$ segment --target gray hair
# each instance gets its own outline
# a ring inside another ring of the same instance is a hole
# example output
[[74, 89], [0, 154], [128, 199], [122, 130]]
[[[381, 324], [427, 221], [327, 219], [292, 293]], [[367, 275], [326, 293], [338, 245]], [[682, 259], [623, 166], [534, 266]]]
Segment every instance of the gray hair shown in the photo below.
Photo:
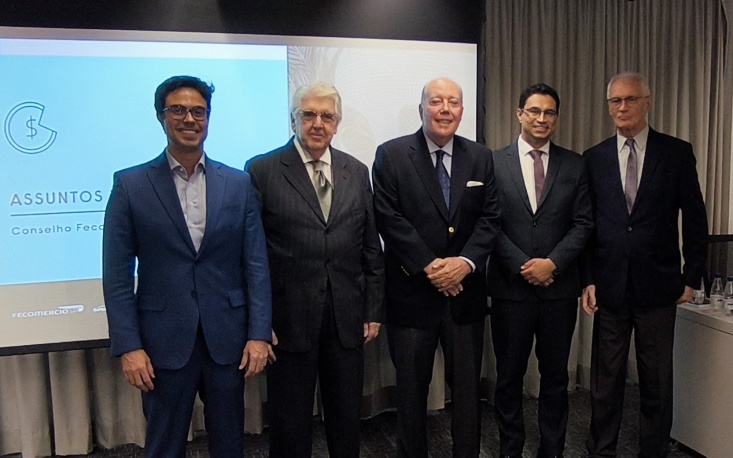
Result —
[[607, 97], [609, 97], [610, 91], [611, 86], [616, 82], [621, 81], [627, 81], [637, 83], [640, 87], [642, 91], [642, 96], [650, 96], [651, 94], [648, 83], [645, 78], [641, 74], [634, 72], [622, 72], [612, 77], [609, 82], [607, 86]]
[[338, 115], [339, 120], [342, 119], [342, 103], [340, 95], [336, 88], [333, 85], [321, 82], [315, 82], [299, 87], [292, 96], [290, 108], [291, 115], [293, 115], [302, 109], [302, 101], [307, 98], [314, 97], [324, 97], [333, 99], [335, 103], [336, 114]]

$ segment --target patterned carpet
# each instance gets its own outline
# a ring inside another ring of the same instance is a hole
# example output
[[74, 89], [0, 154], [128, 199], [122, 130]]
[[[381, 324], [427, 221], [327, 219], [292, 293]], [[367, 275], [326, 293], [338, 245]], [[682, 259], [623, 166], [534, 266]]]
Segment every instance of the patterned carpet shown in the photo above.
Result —
[[[396, 416], [394, 412], [386, 412], [364, 421], [362, 426], [361, 457], [366, 458], [381, 458], [394, 456], [395, 444]], [[590, 418], [590, 404], [588, 391], [579, 390], [570, 394], [570, 413], [565, 456], [573, 458], [585, 456], [585, 444]], [[628, 386], [626, 395], [624, 417], [619, 441], [618, 454], [619, 458], [629, 458], [636, 457], [638, 452], [638, 387]], [[431, 457], [438, 458], [447, 458], [451, 456], [450, 423], [451, 410], [449, 406], [446, 410], [430, 413], [428, 422]], [[481, 457], [496, 457], [498, 453], [498, 432], [490, 404], [484, 403], [482, 411], [482, 442]], [[534, 457], [538, 446], [537, 409], [537, 400], [525, 399], [524, 408], [527, 433], [527, 441], [524, 452], [524, 457]], [[133, 445], [126, 445], [110, 450], [98, 450], [87, 457], [100, 458], [143, 457], [142, 449]], [[246, 456], [254, 458], [267, 457], [267, 431], [261, 435], [247, 435], [246, 440]], [[328, 457], [323, 424], [317, 421], [314, 430], [313, 457]], [[203, 458], [209, 456], [206, 447], [206, 436], [198, 438], [189, 445], [186, 457]], [[672, 458], [699, 456], [679, 445], [668, 455]]]

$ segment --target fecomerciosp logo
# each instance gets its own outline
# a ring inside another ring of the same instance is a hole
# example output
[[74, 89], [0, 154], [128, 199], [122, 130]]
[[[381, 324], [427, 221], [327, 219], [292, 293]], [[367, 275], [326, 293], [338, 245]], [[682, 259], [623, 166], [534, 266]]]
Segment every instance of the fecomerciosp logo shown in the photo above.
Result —
[[11, 312], [11, 318], [32, 318], [54, 316], [66, 315], [78, 313], [82, 313], [85, 309], [84, 305], [78, 304], [70, 305], [59, 306], [53, 309], [38, 310], [19, 312]]

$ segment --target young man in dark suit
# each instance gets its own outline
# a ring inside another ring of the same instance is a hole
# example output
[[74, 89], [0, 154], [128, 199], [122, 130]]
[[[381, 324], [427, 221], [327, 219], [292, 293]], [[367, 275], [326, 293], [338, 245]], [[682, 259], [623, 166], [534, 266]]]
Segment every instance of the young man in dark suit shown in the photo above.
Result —
[[416, 133], [389, 141], [378, 147], [373, 169], [377, 223], [385, 244], [385, 264], [387, 283], [387, 324], [390, 353], [397, 372], [398, 430], [397, 457], [427, 457], [426, 408], [435, 352], [440, 340], [446, 362], [446, 378], [450, 387], [454, 414], [452, 421], [453, 457], [477, 457], [480, 447], [479, 382], [483, 344], [484, 321], [487, 310], [485, 287], [485, 264], [499, 229], [499, 214], [491, 153], [483, 146], [456, 135], [463, 113], [462, 91], [456, 83], [447, 79], [435, 79], [424, 86], [419, 107], [422, 126]]
[[[685, 141], [657, 132], [648, 126], [647, 116], [652, 104], [650, 90], [644, 78], [636, 73], [622, 73], [611, 78], [607, 90], [608, 109], [616, 127], [617, 134], [584, 152], [590, 179], [594, 206], [595, 228], [589, 251], [586, 287], [583, 296], [583, 310], [594, 318], [591, 376], [591, 424], [587, 447], [591, 457], [615, 456], [622, 413], [627, 362], [632, 329], [634, 333], [640, 390], [640, 457], [660, 457], [668, 455], [672, 416], [673, 342], [677, 304], [691, 300], [693, 289], [699, 286], [706, 255], [708, 229], [706, 211], [699, 185], [692, 146]], [[678, 228], [680, 211], [682, 215], [682, 252], [685, 263], [681, 266]]]
[[488, 267], [488, 292], [492, 299], [492, 336], [497, 364], [497, 382], [495, 394], [495, 413], [500, 435], [500, 457], [521, 457], [525, 440], [522, 410], [523, 379], [534, 340], [541, 375], [538, 420], [540, 435], [539, 457], [555, 457], [563, 455], [568, 414], [568, 359], [578, 311], [578, 300], [582, 291], [579, 257], [592, 231], [592, 211], [587, 173], [581, 156], [552, 143], [550, 139], [558, 124], [560, 100], [556, 90], [544, 84], [535, 84], [522, 92], [516, 114], [522, 130], [516, 142], [493, 153], [496, 179], [502, 213], [500, 232]]
[[270, 261], [273, 292], [273, 325], [276, 361], [267, 372], [270, 458], [310, 458], [312, 445], [313, 402], [317, 376], [320, 383], [329, 453], [333, 457], [358, 458], [363, 374], [363, 346], [377, 337], [383, 317], [384, 283], [383, 255], [374, 219], [373, 198], [367, 167], [352, 156], [330, 146], [342, 117], [341, 98], [336, 89], [329, 84], [316, 83], [298, 88], [293, 96], [291, 106], [291, 125], [295, 135], [285, 146], [251, 160], [247, 166], [260, 200]]

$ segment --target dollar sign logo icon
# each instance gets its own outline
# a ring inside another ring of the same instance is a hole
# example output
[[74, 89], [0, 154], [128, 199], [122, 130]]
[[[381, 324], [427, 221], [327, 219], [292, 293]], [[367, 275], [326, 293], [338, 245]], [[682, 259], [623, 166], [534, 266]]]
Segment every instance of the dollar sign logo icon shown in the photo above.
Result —
[[27, 128], [28, 126], [30, 133], [26, 136], [32, 139], [37, 135], [37, 131], [38, 130], [33, 127], [33, 122], [36, 121], [31, 115], [26, 123]]

